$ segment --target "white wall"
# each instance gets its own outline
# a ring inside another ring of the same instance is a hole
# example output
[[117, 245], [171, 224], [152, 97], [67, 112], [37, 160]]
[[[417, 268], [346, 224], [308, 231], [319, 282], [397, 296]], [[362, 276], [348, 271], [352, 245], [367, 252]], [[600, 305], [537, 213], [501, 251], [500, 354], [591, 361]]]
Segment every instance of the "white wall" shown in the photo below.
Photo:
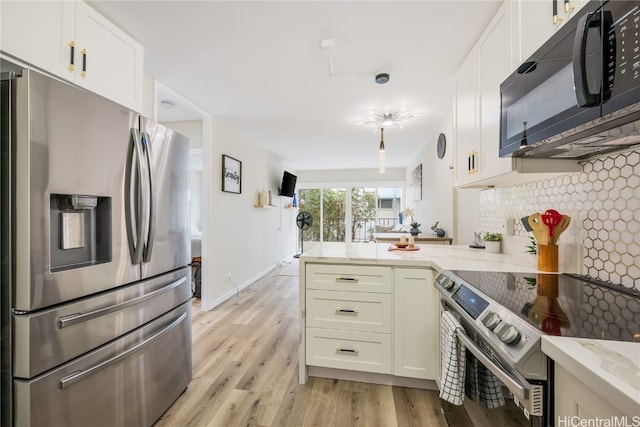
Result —
[[381, 183], [390, 181], [395, 182], [403, 182], [405, 178], [405, 173], [404, 168], [387, 168], [385, 172], [381, 173], [376, 169], [356, 169], [334, 170], [301, 170], [297, 172], [298, 184], [304, 186], [311, 184], [334, 183], [349, 183], [355, 185], [362, 183]]
[[[283, 169], [294, 171], [277, 158], [236, 135], [222, 120], [214, 118], [212, 122], [212, 142], [210, 150], [205, 149], [205, 168], [210, 164], [209, 173], [204, 175], [209, 181], [209, 203], [206, 221], [208, 225], [206, 259], [204, 259], [207, 293], [203, 292], [203, 309], [209, 309], [236, 294], [236, 284], [240, 290], [273, 269], [280, 262], [291, 258], [295, 253], [295, 209], [283, 209], [290, 198], [277, 196], [277, 188], [281, 183]], [[242, 161], [241, 194], [221, 192], [222, 181], [221, 171], [223, 153]], [[260, 189], [272, 190], [275, 208], [255, 208]], [[226, 274], [231, 274], [231, 281], [226, 280]]]
[[[412, 163], [407, 165], [405, 175], [407, 194], [406, 205], [412, 207], [415, 211], [414, 220], [422, 224], [420, 228], [423, 233], [431, 233], [430, 227], [439, 220], [439, 227], [445, 230], [448, 237], [457, 238], [454, 219], [454, 192], [452, 188], [453, 182], [453, 170], [449, 168], [453, 161], [453, 140], [452, 135], [453, 131], [452, 114], [449, 114], [445, 120], [434, 131], [429, 137], [425, 146]], [[422, 200], [412, 202], [409, 187], [412, 171], [422, 162]], [[437, 139], [440, 133], [444, 133], [447, 139], [447, 148], [443, 159], [438, 158], [436, 152]]]

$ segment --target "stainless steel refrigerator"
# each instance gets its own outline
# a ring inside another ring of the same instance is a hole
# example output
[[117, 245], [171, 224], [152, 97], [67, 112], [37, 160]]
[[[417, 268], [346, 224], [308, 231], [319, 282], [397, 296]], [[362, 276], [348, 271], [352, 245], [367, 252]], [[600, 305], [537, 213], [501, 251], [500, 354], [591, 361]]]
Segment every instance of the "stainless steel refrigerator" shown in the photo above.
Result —
[[2, 426], [150, 426], [177, 398], [191, 381], [191, 287], [188, 206], [188, 139], [109, 100], [30, 70], [3, 74], [1, 82], [1, 275], [2, 391]]

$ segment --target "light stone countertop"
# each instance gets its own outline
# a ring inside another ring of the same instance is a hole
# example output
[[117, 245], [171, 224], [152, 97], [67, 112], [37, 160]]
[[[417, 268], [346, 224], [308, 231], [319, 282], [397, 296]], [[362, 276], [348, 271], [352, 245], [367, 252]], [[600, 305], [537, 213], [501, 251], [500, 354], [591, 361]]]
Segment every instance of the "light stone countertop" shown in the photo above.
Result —
[[625, 415], [640, 415], [640, 343], [550, 336], [542, 336], [542, 351], [580, 380], [606, 401], [610, 403]]
[[538, 271], [532, 264], [525, 264], [507, 255], [487, 252], [483, 249], [473, 249], [468, 246], [456, 245], [439, 245], [415, 244], [420, 250], [414, 251], [387, 250], [391, 245], [387, 243], [349, 243], [327, 242], [319, 243], [311, 242], [305, 244], [305, 250], [299, 259], [304, 262], [367, 263], [373, 263], [383, 265], [414, 266], [431, 267], [438, 271], [451, 270], [472, 270], [534, 273]]
[[[589, 386], [606, 400], [625, 413], [637, 414], [640, 403], [640, 343], [636, 343], [564, 337], [543, 336], [542, 343], [543, 352]], [[532, 265], [527, 265], [507, 255], [491, 253], [481, 249], [474, 249], [467, 246], [431, 245], [417, 245], [419, 251], [388, 251], [389, 243], [339, 243], [308, 243], [300, 259], [302, 262], [361, 263], [370, 263], [382, 265], [401, 266], [430, 267], [438, 271], [457, 270], [496, 271], [534, 273], [538, 270]]]

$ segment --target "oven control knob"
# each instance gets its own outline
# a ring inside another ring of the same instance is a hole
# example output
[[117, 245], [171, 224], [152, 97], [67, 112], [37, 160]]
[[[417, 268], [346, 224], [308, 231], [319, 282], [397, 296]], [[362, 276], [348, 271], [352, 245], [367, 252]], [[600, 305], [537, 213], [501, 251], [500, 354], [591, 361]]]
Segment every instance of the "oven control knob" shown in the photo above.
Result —
[[482, 318], [482, 322], [488, 329], [492, 330], [499, 324], [501, 320], [498, 314], [494, 312], [490, 311]]
[[511, 345], [517, 344], [520, 340], [521, 336], [515, 326], [502, 322], [502, 324], [494, 330], [500, 340], [506, 344]]
[[442, 286], [447, 290], [451, 290], [454, 286], [455, 284], [456, 283], [451, 280], [452, 279], [446, 278], [445, 279], [442, 284]]

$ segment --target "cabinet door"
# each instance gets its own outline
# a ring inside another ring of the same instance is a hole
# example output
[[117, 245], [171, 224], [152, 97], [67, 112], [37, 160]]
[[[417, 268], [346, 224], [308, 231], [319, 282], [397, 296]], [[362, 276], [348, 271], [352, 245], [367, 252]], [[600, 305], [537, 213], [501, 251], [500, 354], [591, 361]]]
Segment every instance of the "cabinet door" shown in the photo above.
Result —
[[394, 269], [394, 322], [393, 326], [394, 352], [394, 358], [393, 375], [400, 376], [435, 380], [438, 375], [437, 367], [439, 352], [437, 339], [438, 333], [438, 319], [439, 313], [437, 292], [434, 287], [434, 271], [429, 269]]
[[478, 160], [479, 150], [477, 127], [477, 62], [476, 49], [473, 49], [467, 57], [458, 71], [456, 78], [455, 111], [455, 145], [454, 184], [458, 186], [471, 182], [475, 179], [476, 168], [471, 163]]
[[511, 29], [510, 2], [505, 2], [489, 25], [478, 43], [478, 89], [480, 106], [479, 119], [480, 124], [479, 129], [481, 145], [478, 176], [484, 179], [500, 175], [511, 171], [511, 160], [499, 157], [500, 119], [500, 84], [511, 72], [513, 67], [511, 41]]
[[520, 36], [514, 40], [519, 40], [519, 57], [515, 57], [515, 62], [519, 64], [528, 59], [543, 43], [547, 41], [556, 30], [566, 24], [576, 13], [579, 10], [587, 4], [589, 0], [571, 0], [566, 3], [562, 0], [557, 0], [557, 14], [558, 18], [556, 23], [554, 23], [553, 16], [553, 2], [546, 0], [542, 1], [538, 0], [520, 0], [514, 7], [513, 12], [515, 27], [519, 27], [515, 34]]
[[[528, 58], [559, 28], [559, 24], [553, 24], [553, 10], [551, 1], [527, 0], [522, 0], [519, 2], [520, 42], [520, 62], [524, 61]], [[563, 6], [562, 0], [558, 0], [558, 5], [559, 13]]]
[[73, 69], [68, 67], [71, 63], [71, 48], [69, 44], [74, 41], [74, 3], [66, 1], [1, 1], [0, 6], [0, 49], [4, 52], [15, 57], [20, 60], [33, 65], [68, 80], [73, 80]]
[[555, 411], [556, 419], [569, 419], [572, 417], [578, 417], [584, 419], [609, 419], [615, 417], [622, 419], [624, 414], [608, 402], [600, 395], [586, 385], [576, 377], [557, 363], [555, 363], [554, 381], [555, 387]]
[[78, 73], [75, 82], [79, 85], [135, 110], [140, 112], [142, 105], [142, 81], [143, 51], [142, 46], [114, 25], [92, 8], [83, 2], [76, 2], [76, 53]]

